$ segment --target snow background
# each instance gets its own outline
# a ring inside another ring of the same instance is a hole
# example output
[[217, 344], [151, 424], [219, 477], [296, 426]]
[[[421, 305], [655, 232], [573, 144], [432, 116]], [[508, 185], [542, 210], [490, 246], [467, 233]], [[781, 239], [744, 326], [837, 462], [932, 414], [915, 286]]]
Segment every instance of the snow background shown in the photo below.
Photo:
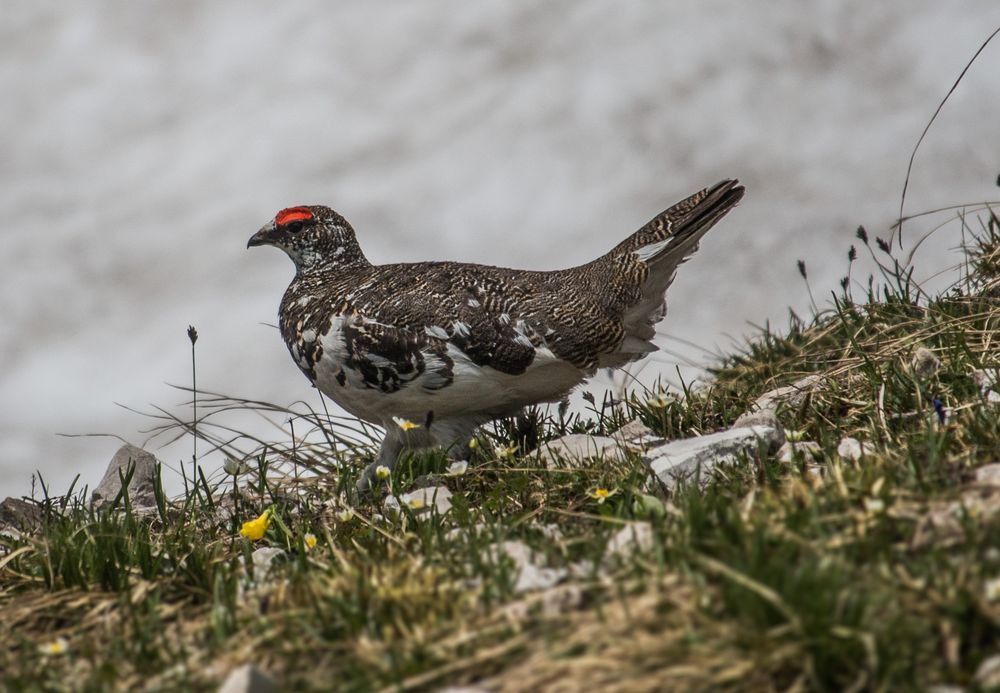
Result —
[[[319, 401], [269, 326], [293, 267], [277, 250], [245, 250], [246, 239], [282, 206], [328, 203], [349, 218], [373, 262], [448, 259], [543, 269], [576, 264], [595, 258], [671, 203], [720, 178], [738, 176], [750, 189], [743, 205], [708, 236], [671, 289], [663, 346], [688, 358], [705, 358], [678, 337], [714, 350], [768, 318], [782, 324], [789, 304], [803, 312], [809, 301], [794, 262], [804, 259], [818, 300], [837, 288], [858, 223], [883, 236], [894, 219], [910, 150], [935, 107], [981, 42], [1000, 22], [996, 0], [774, 0], [768, 3], [715, 0], [514, 3], [435, 0], [413, 3], [82, 2], [72, 3], [4, 1], [0, 35], [0, 214], [3, 221], [0, 284], [0, 495], [28, 493], [32, 471], [40, 469], [54, 492], [63, 492], [77, 472], [93, 487], [119, 443], [111, 438], [59, 438], [56, 433], [114, 433], [140, 444], [149, 422], [117, 406], [177, 405], [186, 398], [164, 383], [190, 383], [188, 324], [198, 327], [199, 387], [278, 402]], [[943, 111], [918, 155], [906, 211], [1000, 198], [994, 184], [1000, 164], [1000, 48], [989, 46]], [[924, 275], [954, 263], [957, 231], [937, 235], [922, 254]], [[673, 371], [675, 357], [662, 354], [640, 373], [644, 382]], [[188, 442], [155, 451], [168, 464], [191, 454]], [[907, 234], [933, 225], [921, 220]]]

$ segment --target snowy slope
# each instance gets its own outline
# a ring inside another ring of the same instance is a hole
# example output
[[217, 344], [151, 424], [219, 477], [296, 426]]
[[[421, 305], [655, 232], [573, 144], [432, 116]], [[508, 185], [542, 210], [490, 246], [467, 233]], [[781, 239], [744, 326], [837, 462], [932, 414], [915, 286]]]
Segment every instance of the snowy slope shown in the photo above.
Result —
[[[893, 220], [910, 149], [931, 112], [980, 42], [1000, 21], [996, 0], [816, 1], [685, 0], [674, 2], [476, 2], [257, 4], [229, 0], [210, 3], [4, 3], [0, 34], [0, 216], [5, 222], [0, 280], [0, 496], [27, 491], [32, 470], [40, 468], [54, 489], [62, 490], [76, 472], [93, 484], [118, 443], [109, 439], [58, 438], [55, 433], [111, 432], [141, 443], [145, 421], [114, 405], [175, 404], [185, 399], [163, 383], [189, 383], [188, 323], [199, 327], [199, 380], [203, 387], [281, 402], [315, 397], [269, 326], [292, 269], [286, 258], [268, 250], [244, 251], [246, 239], [281, 206], [329, 203], [352, 221], [371, 260], [379, 262], [445, 258], [535, 268], [565, 266], [591, 260], [673, 201], [722, 177], [739, 176], [750, 188], [746, 203], [709, 236], [673, 286], [665, 333], [710, 347], [807, 301], [794, 261], [805, 259], [818, 296], [836, 287], [857, 224], [882, 233]], [[989, 47], [941, 115], [918, 157], [907, 210], [999, 198], [993, 183], [1000, 165], [1000, 57], [1000, 44]], [[954, 234], [930, 245], [928, 265], [947, 266]], [[671, 357], [661, 354], [641, 378], [672, 372]], [[664, 347], [700, 359], [697, 351], [665, 336]], [[167, 462], [189, 453], [186, 447], [160, 451]]]

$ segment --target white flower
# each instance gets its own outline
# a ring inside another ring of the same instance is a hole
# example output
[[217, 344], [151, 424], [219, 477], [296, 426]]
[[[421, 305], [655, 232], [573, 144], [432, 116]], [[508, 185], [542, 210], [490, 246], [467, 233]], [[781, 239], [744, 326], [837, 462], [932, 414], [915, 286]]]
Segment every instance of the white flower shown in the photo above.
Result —
[[336, 513], [336, 518], [339, 522], [343, 523], [347, 523], [354, 517], [354, 513], [352, 509], [346, 508]]
[[61, 655], [68, 652], [68, 641], [61, 637], [50, 642], [42, 644], [39, 648], [40, 653], [44, 655]]
[[249, 466], [244, 462], [239, 461], [227, 456], [223, 466], [225, 473], [231, 476], [238, 476], [244, 474], [249, 470]]
[[399, 417], [392, 417], [393, 422], [402, 430], [405, 432], [420, 427], [420, 425], [413, 422], [407, 419]]
[[391, 474], [390, 468], [384, 465], [378, 465], [375, 470], [375, 475], [378, 479], [383, 480], [388, 479]]
[[987, 580], [984, 584], [984, 595], [987, 601], [997, 601], [1000, 597], [1000, 577]]
[[457, 461], [452, 463], [451, 463], [447, 469], [447, 474], [450, 476], [461, 476], [467, 471], [468, 465], [468, 461]]
[[647, 400], [646, 405], [653, 408], [663, 408], [669, 405], [672, 400], [666, 393], [661, 393]]

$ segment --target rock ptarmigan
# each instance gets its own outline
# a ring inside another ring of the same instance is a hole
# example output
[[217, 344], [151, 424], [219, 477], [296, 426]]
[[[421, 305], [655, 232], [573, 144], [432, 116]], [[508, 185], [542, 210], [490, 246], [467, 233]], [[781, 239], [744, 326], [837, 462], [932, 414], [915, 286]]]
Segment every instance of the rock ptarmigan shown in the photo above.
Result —
[[247, 246], [272, 245], [286, 252], [295, 264], [296, 274], [284, 295], [279, 308], [279, 329], [297, 365], [317, 388], [351, 414], [387, 429], [378, 457], [358, 481], [360, 489], [367, 489], [378, 465], [392, 467], [403, 448], [443, 446], [455, 457], [464, 454], [475, 428], [493, 419], [514, 414], [529, 405], [560, 400], [599, 368], [622, 366], [656, 350], [654, 325], [666, 315], [665, 293], [679, 265], [698, 248], [699, 239], [741, 200], [745, 189], [734, 180], [725, 180], [670, 207], [598, 259], [575, 268], [552, 271], [530, 271], [455, 262], [427, 262], [374, 265], [366, 259], [349, 222], [326, 206], [301, 206], [284, 209], [250, 239]]

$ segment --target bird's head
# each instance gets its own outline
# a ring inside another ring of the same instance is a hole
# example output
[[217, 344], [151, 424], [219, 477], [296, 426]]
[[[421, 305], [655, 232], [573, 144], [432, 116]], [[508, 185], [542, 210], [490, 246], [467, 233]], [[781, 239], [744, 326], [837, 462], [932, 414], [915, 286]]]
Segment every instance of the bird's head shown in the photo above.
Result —
[[341, 215], [326, 206], [298, 206], [281, 210], [276, 216], [249, 239], [247, 247], [271, 245], [284, 251], [292, 260], [299, 271], [331, 263], [345, 265], [360, 262], [367, 262], [361, 250], [352, 227]]

